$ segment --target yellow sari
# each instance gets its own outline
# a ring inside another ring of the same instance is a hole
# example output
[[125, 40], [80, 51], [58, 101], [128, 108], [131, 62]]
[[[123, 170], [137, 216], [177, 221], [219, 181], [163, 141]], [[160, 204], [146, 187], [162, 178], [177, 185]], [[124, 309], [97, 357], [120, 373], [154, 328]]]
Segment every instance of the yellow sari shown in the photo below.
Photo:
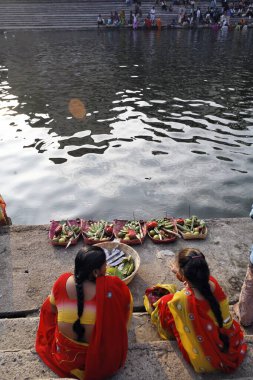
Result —
[[[209, 280], [214, 282], [215, 286], [214, 294], [219, 303], [223, 319], [223, 327], [219, 328], [215, 317], [206, 300], [198, 300], [190, 288], [186, 288], [177, 292], [171, 288], [170, 293], [160, 298], [152, 305], [150, 302], [150, 291], [146, 292], [144, 299], [144, 304], [147, 310], [151, 315], [151, 320], [157, 327], [160, 336], [164, 339], [176, 338], [179, 348], [183, 354], [184, 358], [191, 364], [196, 372], [212, 372], [218, 370], [229, 373], [233, 371], [240, 365], [244, 358], [247, 350], [247, 346], [243, 338], [243, 333], [238, 323], [231, 318], [227, 297], [218, 283], [212, 276]], [[220, 332], [229, 337], [229, 348], [228, 352], [222, 352], [223, 343], [219, 335]], [[168, 285], [165, 286], [169, 289]]]

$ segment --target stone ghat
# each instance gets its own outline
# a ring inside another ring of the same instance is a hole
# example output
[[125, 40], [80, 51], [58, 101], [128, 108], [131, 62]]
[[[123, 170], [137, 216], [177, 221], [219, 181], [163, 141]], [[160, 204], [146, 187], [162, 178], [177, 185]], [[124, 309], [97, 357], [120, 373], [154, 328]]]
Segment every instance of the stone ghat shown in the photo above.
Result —
[[[34, 350], [35, 331], [37, 327], [39, 309], [44, 299], [49, 293], [56, 278], [63, 272], [73, 270], [74, 257], [77, 251], [84, 243], [81, 238], [76, 246], [72, 246], [67, 249], [50, 245], [48, 238], [49, 225], [27, 226], [13, 226], [1, 227], [0, 232], [0, 348], [0, 380], [48, 379], [57, 377], [39, 359]], [[207, 220], [208, 234], [206, 240], [195, 240], [185, 241], [181, 239], [173, 243], [162, 245], [155, 245], [147, 237], [143, 245], [133, 247], [139, 252], [141, 263], [139, 271], [129, 286], [133, 295], [135, 310], [141, 310], [144, 291], [149, 286], [159, 282], [176, 283], [180, 289], [181, 285], [167, 267], [178, 251], [184, 247], [196, 247], [202, 250], [209, 264], [212, 273], [219, 281], [229, 296], [231, 305], [237, 301], [248, 263], [249, 249], [252, 244], [252, 235], [253, 224], [250, 218], [233, 219], [217, 219]], [[129, 333], [129, 350], [128, 357], [125, 367], [114, 378], [115, 380], [132, 379], [180, 380], [197, 379], [253, 379], [252, 361], [253, 357], [253, 343], [252, 328], [246, 330], [246, 339], [249, 349], [248, 355], [242, 366], [233, 374], [197, 375], [192, 370], [182, 359], [175, 342], [161, 341], [152, 326], [146, 313], [140, 313], [135, 312], [133, 318]]]

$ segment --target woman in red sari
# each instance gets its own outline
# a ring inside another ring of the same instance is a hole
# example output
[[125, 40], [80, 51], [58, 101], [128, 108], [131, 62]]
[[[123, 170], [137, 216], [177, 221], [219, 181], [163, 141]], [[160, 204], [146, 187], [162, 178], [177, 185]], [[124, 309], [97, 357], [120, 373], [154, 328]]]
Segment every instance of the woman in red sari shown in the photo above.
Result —
[[[164, 339], [176, 338], [179, 348], [187, 362], [191, 364], [196, 372], [211, 372], [219, 370], [228, 373], [233, 372], [241, 363], [244, 359], [247, 350], [247, 346], [243, 338], [243, 333], [239, 325], [230, 315], [228, 300], [225, 294], [215, 278], [210, 276], [209, 268], [204, 256], [199, 250], [192, 248], [186, 248], [179, 253], [176, 265], [171, 268], [180, 281], [184, 282], [185, 288], [180, 291], [176, 291], [175, 285], [163, 285], [159, 284], [153, 288], [147, 289], [144, 299], [144, 303], [147, 310], [151, 315], [152, 322], [156, 325], [161, 336]], [[167, 294], [159, 298], [163, 293]]]
[[117, 372], [125, 363], [128, 347], [127, 326], [132, 310], [132, 299], [131, 294], [126, 284], [117, 277], [105, 276], [106, 268], [106, 257], [103, 248], [93, 246], [87, 249], [80, 249], [76, 257], [74, 274], [66, 272], [58, 278], [53, 287], [51, 294], [43, 304], [40, 315], [40, 321], [36, 338], [36, 351], [48, 367], [61, 377], [75, 377], [81, 380], [99, 380], [107, 378]]

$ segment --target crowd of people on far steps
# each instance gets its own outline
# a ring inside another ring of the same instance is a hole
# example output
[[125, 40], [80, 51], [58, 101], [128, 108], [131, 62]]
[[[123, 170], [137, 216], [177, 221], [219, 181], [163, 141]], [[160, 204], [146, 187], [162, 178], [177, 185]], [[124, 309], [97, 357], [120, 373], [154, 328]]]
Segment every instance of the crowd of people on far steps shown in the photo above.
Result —
[[[123, 9], [119, 11], [111, 11], [110, 16], [104, 17], [99, 13], [97, 20], [97, 26], [112, 26], [117, 27], [124, 26], [128, 26], [134, 29], [140, 28], [147, 29], [157, 28], [160, 29], [162, 25], [168, 27], [183, 26], [196, 27], [204, 25], [208, 25], [216, 29], [220, 29], [224, 30], [236, 28], [236, 30], [246, 30], [253, 16], [253, 3], [248, 0], [243, 0], [230, 3], [226, 0], [222, 0], [218, 7], [217, 0], [211, 0], [208, 6], [204, 5], [200, 6], [201, 2], [196, 5], [195, 0], [173, 0], [167, 4], [166, 0], [156, 0], [154, 4], [147, 14], [143, 15], [141, 0], [126, 0], [127, 10]], [[172, 17], [166, 18], [162, 21], [164, 13], [173, 15]], [[239, 18], [239, 21], [233, 22]]]

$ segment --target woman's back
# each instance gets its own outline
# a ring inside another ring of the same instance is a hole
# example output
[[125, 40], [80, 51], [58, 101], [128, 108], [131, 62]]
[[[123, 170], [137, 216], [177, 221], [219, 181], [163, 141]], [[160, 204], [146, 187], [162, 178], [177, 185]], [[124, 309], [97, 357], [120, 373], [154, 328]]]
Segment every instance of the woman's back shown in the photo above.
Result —
[[[57, 319], [59, 331], [64, 335], [69, 338], [76, 341], [77, 337], [76, 333], [73, 330], [73, 325], [77, 318], [77, 295], [74, 277], [70, 272], [62, 275], [56, 282], [52, 291], [50, 299], [51, 303], [57, 307]], [[81, 325], [84, 327], [84, 332], [83, 343], [89, 343], [92, 335], [93, 329], [96, 319], [96, 283], [84, 282], [83, 285], [84, 299], [85, 299], [82, 316], [80, 320]]]
[[127, 285], [117, 277], [105, 276], [106, 268], [106, 255], [102, 248], [94, 246], [80, 249], [76, 255], [74, 275], [70, 273], [63, 274], [55, 282], [51, 294], [42, 305], [38, 330], [36, 336], [36, 351], [47, 366], [61, 377], [76, 377], [80, 379], [84, 379], [84, 370], [86, 380], [108, 378], [120, 369], [125, 363], [128, 348], [127, 325], [131, 313], [132, 297]]
[[[153, 288], [147, 289], [144, 300], [146, 309], [151, 315], [151, 319], [156, 326], [161, 337], [166, 339], [174, 336], [185, 359], [190, 362], [196, 372], [212, 372], [218, 370], [226, 372], [232, 372], [240, 365], [244, 358], [247, 350], [247, 346], [244, 342], [243, 337], [243, 333], [238, 323], [231, 318], [229, 307], [228, 300], [226, 295], [217, 281], [210, 274], [208, 265], [202, 252], [194, 248], [185, 248], [179, 252], [175, 265], [171, 268], [179, 280], [183, 282], [185, 287], [181, 290], [176, 292], [171, 284], [159, 284]], [[158, 293], [160, 288], [168, 289], [170, 293], [161, 297], [157, 302], [153, 303], [153, 296]]]

